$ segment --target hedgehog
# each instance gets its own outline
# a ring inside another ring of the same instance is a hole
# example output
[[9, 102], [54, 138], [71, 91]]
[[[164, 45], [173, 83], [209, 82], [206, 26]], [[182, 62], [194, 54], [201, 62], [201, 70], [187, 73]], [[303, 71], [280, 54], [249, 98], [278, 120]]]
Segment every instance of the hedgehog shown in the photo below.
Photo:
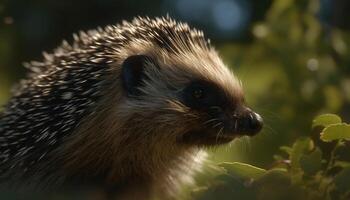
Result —
[[116, 198], [122, 199], [175, 198], [183, 184], [191, 182], [193, 175], [201, 169], [207, 148], [228, 143], [238, 137], [255, 135], [262, 129], [263, 121], [260, 115], [254, 112], [246, 105], [241, 83], [223, 62], [209, 40], [205, 38], [203, 32], [191, 27], [185, 23], [176, 21], [169, 17], [156, 18], [136, 17], [130, 22], [124, 21], [120, 24], [108, 26], [73, 35], [74, 41], [70, 44], [65, 41], [51, 53], [43, 53], [43, 61], [25, 64], [30, 70], [25, 79], [20, 82], [0, 115], [0, 186], [5, 188], [55, 192], [70, 188], [94, 187], [102, 189]]

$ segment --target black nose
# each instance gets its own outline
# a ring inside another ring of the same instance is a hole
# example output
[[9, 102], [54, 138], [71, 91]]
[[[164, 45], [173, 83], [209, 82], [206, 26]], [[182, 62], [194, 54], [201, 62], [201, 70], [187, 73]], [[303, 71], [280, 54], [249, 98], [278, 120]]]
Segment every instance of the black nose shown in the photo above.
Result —
[[258, 114], [254, 112], [253, 112], [251, 113], [250, 113], [248, 118], [249, 128], [247, 129], [250, 129], [251, 134], [254, 135], [261, 131], [261, 130], [263, 126], [263, 121], [262, 117]]
[[236, 123], [237, 123], [236, 127], [235, 128], [238, 134], [252, 136], [256, 135], [259, 131], [260, 132], [263, 126], [263, 121], [262, 117], [258, 114], [249, 110], [246, 114], [238, 118]]

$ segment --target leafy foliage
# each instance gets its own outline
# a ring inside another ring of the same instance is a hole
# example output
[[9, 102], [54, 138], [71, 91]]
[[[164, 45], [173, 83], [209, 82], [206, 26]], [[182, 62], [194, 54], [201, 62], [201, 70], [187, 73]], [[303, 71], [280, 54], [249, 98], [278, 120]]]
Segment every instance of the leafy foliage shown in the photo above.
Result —
[[266, 174], [266, 170], [260, 168], [247, 164], [236, 162], [230, 163], [226, 162], [219, 165], [220, 166], [226, 169], [228, 173], [231, 173], [238, 176], [248, 178], [257, 179]]
[[322, 126], [325, 127], [329, 125], [334, 124], [341, 123], [341, 118], [338, 116], [334, 114], [323, 114], [325, 115], [321, 115], [317, 117], [313, 120], [312, 126], [313, 128], [318, 126]]
[[321, 139], [324, 141], [331, 141], [335, 140], [344, 139], [349, 140], [350, 138], [350, 127], [348, 124], [344, 123], [340, 123], [336, 124], [333, 124], [326, 127], [321, 134]]
[[252, 165], [236, 162], [230, 163], [226, 162], [218, 165], [225, 169], [223, 174], [220, 174], [220, 179], [227, 181], [216, 185], [208, 186], [213, 188], [202, 191], [202, 197], [211, 196], [205, 193], [211, 193], [219, 190], [224, 191], [227, 195], [229, 190], [233, 189], [225, 185], [229, 182], [235, 182], [245, 189], [249, 195], [242, 198], [247, 199], [275, 200], [283, 199], [287, 200], [306, 199], [304, 200], [323, 199], [327, 200], [334, 199], [350, 199], [350, 162], [342, 157], [338, 150], [345, 147], [349, 153], [350, 146], [347, 142], [350, 134], [349, 124], [345, 123], [340, 123], [341, 119], [336, 115], [327, 114], [316, 117], [313, 122], [314, 129], [318, 126], [324, 127], [319, 133], [319, 138], [323, 143], [336, 142], [332, 149], [330, 157], [325, 157], [324, 151], [328, 151], [321, 145], [317, 145], [316, 141], [310, 137], [300, 137], [290, 146], [283, 146], [280, 148], [281, 152], [275, 156], [275, 160], [272, 167], [266, 170]]

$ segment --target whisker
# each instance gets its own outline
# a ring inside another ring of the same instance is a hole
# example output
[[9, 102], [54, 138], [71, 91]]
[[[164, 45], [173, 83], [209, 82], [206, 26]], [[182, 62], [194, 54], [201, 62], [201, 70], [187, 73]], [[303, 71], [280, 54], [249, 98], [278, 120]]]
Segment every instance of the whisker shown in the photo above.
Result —
[[222, 125], [223, 123], [222, 122], [218, 122], [218, 123], [211, 127], [216, 128]]
[[244, 136], [240, 138], [242, 150], [245, 152], [250, 152], [252, 148], [251, 143], [251, 141], [249, 137], [245, 136]]
[[205, 125], [215, 121], [218, 121], [220, 119], [214, 118], [209, 120], [208, 120], [203, 123], [204, 125], [205, 123]]
[[224, 126], [223, 128], [222, 126], [218, 132], [218, 134], [217, 134], [215, 143], [218, 143], [218, 139], [221, 133], [223, 133]]
[[270, 131], [265, 131], [263, 132], [270, 133], [273, 135], [277, 135], [280, 134], [276, 131], [270, 126], [266, 124], [264, 125], [267, 130], [268, 130]]

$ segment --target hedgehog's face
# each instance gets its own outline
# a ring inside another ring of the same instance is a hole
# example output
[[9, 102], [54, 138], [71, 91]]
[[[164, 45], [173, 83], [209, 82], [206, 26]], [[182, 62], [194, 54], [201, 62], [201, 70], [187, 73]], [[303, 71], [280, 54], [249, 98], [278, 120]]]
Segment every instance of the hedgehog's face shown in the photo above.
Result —
[[[204, 73], [195, 73], [202, 70], [197, 67], [192, 67], [184, 69], [178, 66], [190, 65], [189, 64], [179, 63], [175, 64], [168, 61], [162, 64], [147, 56], [141, 55], [135, 55], [127, 58], [122, 65], [122, 77], [123, 87], [129, 99], [135, 102], [140, 101], [147, 101], [148, 108], [143, 107], [143, 110], [149, 110], [143, 116], [150, 114], [150, 123], [154, 125], [154, 121], [160, 121], [169, 125], [165, 128], [169, 130], [179, 130], [176, 134], [176, 143], [190, 145], [203, 145], [207, 146], [227, 143], [238, 137], [245, 135], [252, 136], [258, 133], [261, 129], [263, 124], [262, 117], [245, 106], [242, 93], [238, 82], [226, 68], [220, 73], [222, 66], [218, 67], [211, 74], [210, 71]], [[147, 70], [145, 67], [152, 68]]]
[[190, 108], [191, 112], [197, 113], [199, 124], [184, 134], [181, 140], [185, 143], [204, 145], [212, 145], [225, 143], [229, 142], [235, 138], [245, 135], [252, 136], [258, 133], [262, 127], [262, 119], [260, 115], [247, 108], [241, 98], [236, 96], [233, 97], [226, 93], [214, 83], [203, 80], [194, 80], [186, 85], [181, 94], [182, 101], [186, 106]]

